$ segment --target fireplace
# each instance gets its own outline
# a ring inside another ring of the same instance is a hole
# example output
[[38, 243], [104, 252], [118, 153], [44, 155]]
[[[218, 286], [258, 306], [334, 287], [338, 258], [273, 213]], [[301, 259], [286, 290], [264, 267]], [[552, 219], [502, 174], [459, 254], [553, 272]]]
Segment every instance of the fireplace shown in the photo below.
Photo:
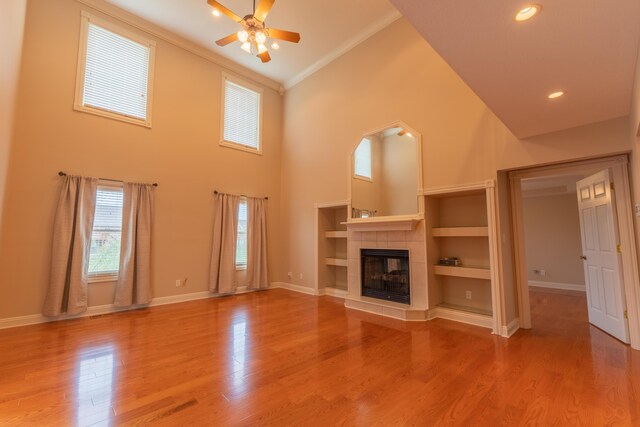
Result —
[[364, 296], [406, 304], [410, 304], [410, 287], [409, 254], [408, 250], [376, 249], [361, 249], [361, 294]]

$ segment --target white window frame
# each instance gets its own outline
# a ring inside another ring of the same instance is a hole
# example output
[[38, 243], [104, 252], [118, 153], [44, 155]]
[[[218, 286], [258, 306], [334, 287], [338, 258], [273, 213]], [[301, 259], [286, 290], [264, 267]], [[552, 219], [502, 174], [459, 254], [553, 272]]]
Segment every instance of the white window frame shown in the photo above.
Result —
[[[77, 71], [76, 76], [76, 86], [73, 110], [92, 114], [142, 126], [151, 128], [152, 124], [153, 86], [154, 81], [155, 55], [156, 42], [141, 35], [130, 31], [116, 24], [99, 18], [85, 11], [82, 11]], [[84, 105], [84, 94], [85, 72], [88, 36], [88, 29], [90, 23], [122, 36], [149, 48], [149, 60], [148, 69], [146, 119], [142, 119], [90, 106]]]
[[[352, 166], [353, 170], [353, 178], [361, 180], [368, 182], [373, 182], [373, 158], [374, 154], [373, 149], [373, 141], [368, 138], [362, 138], [360, 142], [356, 148], [353, 153], [353, 162]], [[371, 177], [364, 176], [356, 174], [356, 156], [357, 150], [360, 144], [364, 140], [368, 140], [369, 142], [370, 154], [369, 159], [370, 163], [369, 168], [371, 173]]]
[[[240, 204], [243, 203], [246, 205], [247, 221], [247, 232], [245, 232], [245, 239], [247, 246], [247, 262], [248, 260], [248, 220], [249, 222], [248, 213], [248, 208], [247, 201], [246, 197], [241, 197], [240, 202], [239, 200], [238, 210], [240, 210]], [[236, 258], [234, 253], [234, 257], [235, 267], [236, 271], [245, 270], [247, 269], [247, 264], [238, 264], [237, 261], [237, 256]], [[238, 225], [236, 233], [236, 242], [237, 242], [239, 234], [239, 225]], [[237, 254], [237, 249], [236, 252]]]
[[[221, 94], [221, 110], [220, 133], [220, 141], [219, 145], [258, 155], [262, 155], [263, 151], [262, 133], [263, 125], [263, 107], [264, 89], [247, 81], [224, 72], [222, 73]], [[245, 145], [225, 140], [224, 135], [225, 111], [226, 81], [227, 81], [258, 93], [260, 96], [259, 108], [258, 137], [258, 145], [257, 149], [252, 148]]]
[[[89, 259], [87, 259], [86, 272], [88, 284], [90, 283], [117, 282], [119, 274], [119, 270], [116, 272], [106, 274], [104, 273], [96, 273], [92, 274], [88, 272], [89, 264], [88, 265]], [[123, 184], [121, 183], [107, 182], [109, 183], [99, 182], [96, 192], [101, 188], [112, 189], [116, 189], [123, 190]], [[122, 242], [121, 244], [120, 255], [122, 252]], [[94, 222], [95, 220], [95, 212], [94, 214]], [[92, 228], [92, 234], [93, 232], [93, 226]], [[91, 234], [91, 238], [93, 237]], [[122, 234], [122, 227], [121, 232]]]

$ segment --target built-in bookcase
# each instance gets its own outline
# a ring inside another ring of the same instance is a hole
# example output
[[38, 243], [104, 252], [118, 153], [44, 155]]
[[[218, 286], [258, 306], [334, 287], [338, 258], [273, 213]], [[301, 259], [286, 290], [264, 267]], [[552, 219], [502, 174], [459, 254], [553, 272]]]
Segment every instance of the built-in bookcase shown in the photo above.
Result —
[[316, 208], [317, 224], [317, 257], [316, 261], [317, 269], [317, 287], [316, 291], [320, 294], [329, 294], [343, 297], [347, 290], [347, 230], [346, 226], [348, 205], [339, 201], [338, 203], [318, 204]]
[[[496, 332], [497, 326], [494, 314], [496, 289], [495, 248], [494, 188], [491, 182], [480, 185], [425, 192], [425, 209], [427, 257], [428, 293], [430, 317], [441, 317], [492, 328]], [[439, 264], [440, 258], [455, 258], [460, 260], [460, 266], [447, 266]]]

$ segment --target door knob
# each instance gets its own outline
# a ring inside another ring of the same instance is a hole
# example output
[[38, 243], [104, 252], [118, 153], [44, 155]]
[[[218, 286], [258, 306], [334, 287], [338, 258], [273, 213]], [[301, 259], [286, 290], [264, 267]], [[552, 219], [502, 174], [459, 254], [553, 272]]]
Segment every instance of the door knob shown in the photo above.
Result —
[[587, 257], [583, 255], [582, 254], [579, 258], [582, 260], [587, 260]]

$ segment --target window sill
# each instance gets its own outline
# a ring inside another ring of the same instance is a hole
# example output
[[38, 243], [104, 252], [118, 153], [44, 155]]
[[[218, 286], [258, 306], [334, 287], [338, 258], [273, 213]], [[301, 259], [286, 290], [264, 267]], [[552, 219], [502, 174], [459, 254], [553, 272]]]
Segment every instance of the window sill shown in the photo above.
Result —
[[236, 266], [236, 271], [242, 271], [247, 269], [246, 265], [241, 265], [243, 266]]
[[234, 149], [241, 151], [258, 155], [262, 155], [262, 151], [260, 148], [256, 149], [240, 144], [233, 142], [223, 140], [218, 144], [221, 146]]
[[372, 178], [370, 178], [358, 175], [354, 175], [353, 178], [356, 179], [372, 183], [373, 182]]
[[88, 278], [88, 283], [100, 283], [111, 282], [115, 282], [119, 279], [117, 274], [103, 274], [101, 275], [90, 275]]
[[108, 118], [148, 128], [151, 128], [151, 121], [147, 119], [147, 120], [140, 119], [128, 116], [94, 107], [83, 105], [74, 104], [74, 110], [81, 112], [87, 113]]

